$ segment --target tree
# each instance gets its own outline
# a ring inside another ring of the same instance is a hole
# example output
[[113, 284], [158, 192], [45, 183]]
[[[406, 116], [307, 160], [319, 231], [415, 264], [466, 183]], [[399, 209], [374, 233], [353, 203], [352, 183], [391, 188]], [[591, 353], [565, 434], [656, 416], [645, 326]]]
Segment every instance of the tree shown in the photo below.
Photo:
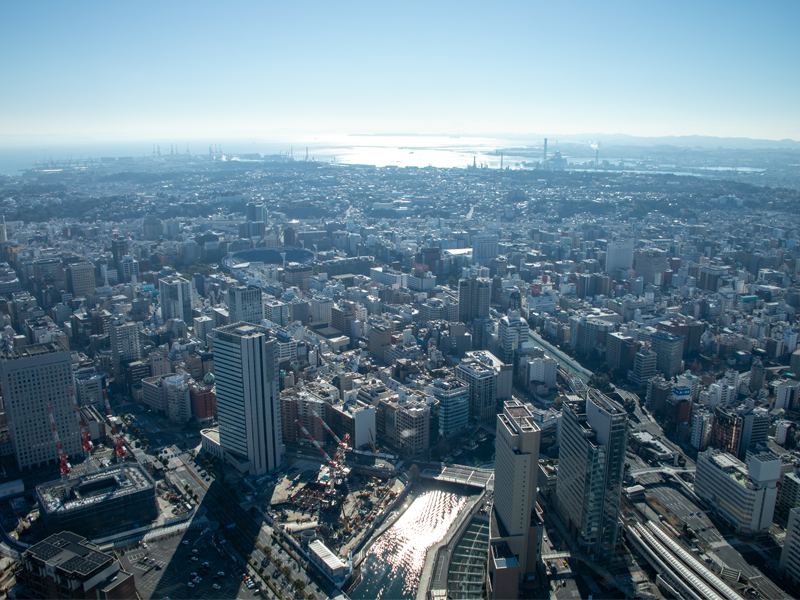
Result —
[[305, 588], [306, 586], [305, 582], [299, 579], [298, 579], [294, 581], [294, 585], [297, 590], [302, 592]]

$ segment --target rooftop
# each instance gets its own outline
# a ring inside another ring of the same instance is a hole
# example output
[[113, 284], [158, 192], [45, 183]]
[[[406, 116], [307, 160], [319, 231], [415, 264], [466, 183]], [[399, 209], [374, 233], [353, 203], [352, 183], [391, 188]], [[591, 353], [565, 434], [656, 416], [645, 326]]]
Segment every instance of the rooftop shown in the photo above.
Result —
[[84, 509], [91, 505], [136, 492], [154, 488], [153, 482], [138, 463], [128, 462], [109, 467], [86, 475], [71, 477], [69, 481], [70, 492], [67, 496], [63, 480], [58, 480], [38, 485], [36, 491], [47, 513], [64, 512]]
[[65, 531], [51, 536], [26, 550], [25, 554], [65, 573], [69, 576], [87, 579], [92, 573], [107, 566], [115, 559], [111, 556], [99, 551], [96, 546], [77, 534]]

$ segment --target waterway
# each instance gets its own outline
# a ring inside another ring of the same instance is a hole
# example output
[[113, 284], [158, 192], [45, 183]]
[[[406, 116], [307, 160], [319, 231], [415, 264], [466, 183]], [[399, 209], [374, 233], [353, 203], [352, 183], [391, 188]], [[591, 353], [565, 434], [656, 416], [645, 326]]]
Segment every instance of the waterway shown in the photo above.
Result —
[[415, 499], [402, 515], [370, 548], [362, 565], [361, 581], [349, 596], [354, 600], [414, 600], [420, 583], [420, 577], [428, 549], [443, 538], [468, 501], [468, 495], [442, 490], [431, 490], [423, 493]]
[[570, 358], [557, 348], [543, 339], [537, 334], [530, 330], [529, 337], [529, 341], [533, 342], [540, 346], [553, 358], [558, 362], [560, 366], [570, 373], [571, 375], [576, 376], [587, 383], [592, 373], [588, 370], [584, 368], [574, 360]]
[[487, 439], [479, 443], [475, 449], [464, 451], [461, 455], [453, 457], [453, 464], [488, 469], [494, 468], [495, 454], [495, 436], [487, 434]]

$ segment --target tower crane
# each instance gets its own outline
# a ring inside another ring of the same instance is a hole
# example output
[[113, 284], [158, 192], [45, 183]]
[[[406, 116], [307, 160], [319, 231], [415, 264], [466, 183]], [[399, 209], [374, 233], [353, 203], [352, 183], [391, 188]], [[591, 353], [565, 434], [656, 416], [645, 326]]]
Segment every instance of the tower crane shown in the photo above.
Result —
[[303, 433], [312, 443], [324, 456], [327, 462], [332, 465], [333, 464], [333, 460], [322, 447], [301, 423], [296, 418], [295, 423], [300, 429]]
[[68, 478], [72, 468], [68, 462], [68, 456], [65, 451], [58, 435], [57, 429], [50, 402], [47, 405], [48, 412], [53, 434], [53, 438], [58, 451], [60, 470], [66, 486]]
[[112, 430], [112, 437], [115, 441], [115, 454], [119, 462], [128, 454], [124, 444], [124, 439], [120, 432], [118, 434], [116, 427], [111, 419], [113, 415], [111, 409], [108, 399], [106, 390], [104, 388], [103, 395], [107, 414]]

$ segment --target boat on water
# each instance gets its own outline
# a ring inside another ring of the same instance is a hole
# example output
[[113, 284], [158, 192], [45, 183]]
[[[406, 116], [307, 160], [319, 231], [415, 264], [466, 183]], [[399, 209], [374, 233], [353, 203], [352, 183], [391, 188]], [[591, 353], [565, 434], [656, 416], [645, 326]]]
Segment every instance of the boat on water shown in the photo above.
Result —
[[460, 456], [463, 452], [463, 449], [459, 449], [454, 452], [453, 451], [453, 456], [456, 457]]

